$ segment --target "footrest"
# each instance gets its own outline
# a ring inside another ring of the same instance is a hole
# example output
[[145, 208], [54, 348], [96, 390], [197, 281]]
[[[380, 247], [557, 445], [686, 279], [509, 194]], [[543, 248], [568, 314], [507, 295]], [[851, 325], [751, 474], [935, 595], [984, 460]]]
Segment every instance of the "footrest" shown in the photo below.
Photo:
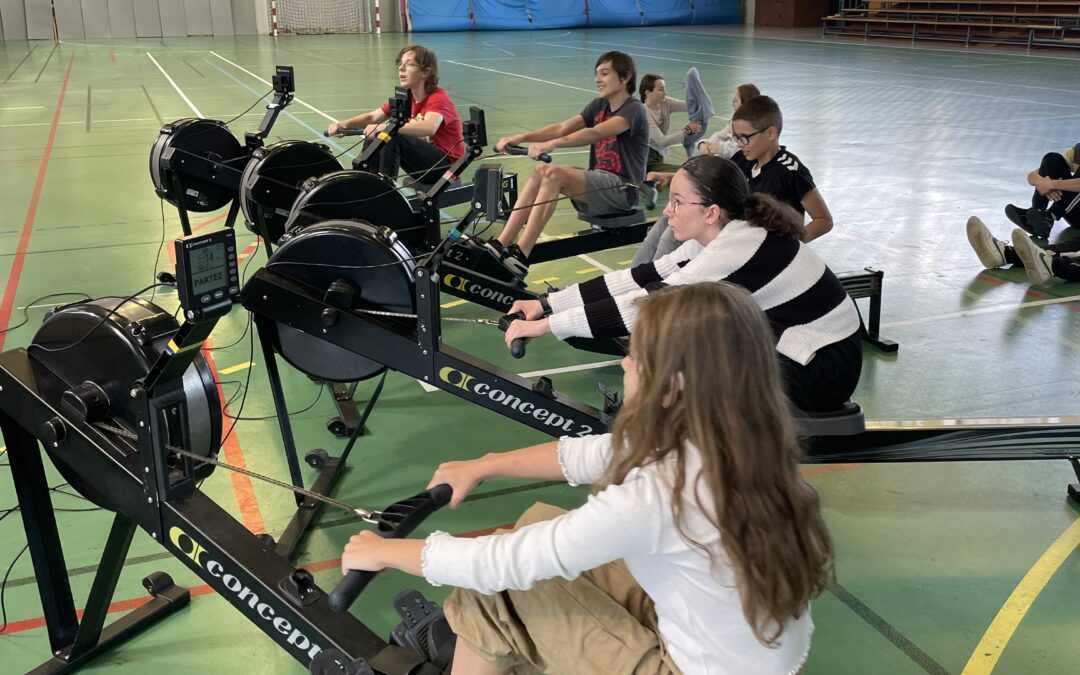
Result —
[[859, 434], [865, 431], [865, 419], [859, 404], [847, 401], [841, 409], [830, 411], [797, 411], [796, 422], [797, 431], [801, 437], [840, 436], [846, 436]]
[[623, 227], [635, 225], [645, 222], [646, 218], [645, 212], [641, 210], [632, 210], [630, 211], [624, 211], [611, 214], [597, 215], [593, 215], [582, 213], [578, 214], [578, 219], [587, 222], [595, 229], [615, 229]]
[[402, 619], [401, 623], [393, 629], [390, 642], [393, 644], [411, 649], [432, 664], [441, 669], [449, 665], [452, 660], [456, 638], [449, 625], [441, 608], [435, 603], [429, 601], [415, 589], [406, 589], [398, 594], [394, 600], [395, 608]]

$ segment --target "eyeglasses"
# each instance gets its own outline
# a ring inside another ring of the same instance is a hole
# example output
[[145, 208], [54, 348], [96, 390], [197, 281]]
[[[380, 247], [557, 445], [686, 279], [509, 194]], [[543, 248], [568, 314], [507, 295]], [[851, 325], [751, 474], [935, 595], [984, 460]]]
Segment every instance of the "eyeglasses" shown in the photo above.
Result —
[[749, 134], [743, 134], [733, 133], [732, 138], [740, 145], [744, 145], [749, 143], [750, 139], [759, 134], [764, 132], [768, 127], [765, 129], [758, 130], [753, 133]]
[[397, 63], [397, 68], [400, 70], [407, 68], [418, 68], [419, 64], [414, 61], [405, 61]]
[[710, 203], [702, 202], [681, 202], [679, 199], [675, 198], [669, 200], [669, 204], [671, 205], [673, 214], [677, 215], [681, 206], [690, 205], [699, 205], [706, 206]]

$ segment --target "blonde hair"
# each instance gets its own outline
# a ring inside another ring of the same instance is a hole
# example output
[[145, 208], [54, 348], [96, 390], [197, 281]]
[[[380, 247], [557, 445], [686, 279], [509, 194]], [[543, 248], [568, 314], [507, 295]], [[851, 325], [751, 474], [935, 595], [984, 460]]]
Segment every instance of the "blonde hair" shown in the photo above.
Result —
[[[774, 647], [787, 622], [800, 616], [812, 599], [833, 583], [832, 542], [820, 513], [817, 492], [799, 474], [800, 449], [789, 402], [782, 387], [774, 337], [764, 313], [745, 289], [725, 282], [672, 286], [641, 299], [630, 348], [639, 370], [638, 389], [619, 412], [612, 430], [614, 454], [602, 482], [609, 485], [622, 482], [630, 470], [674, 456], [673, 515], [683, 539], [707, 552], [714, 567], [720, 552], [690, 538], [680, 524], [689, 499], [718, 528], [720, 545], [735, 574], [745, 616], [759, 642]], [[703, 484], [686, 492], [685, 455], [688, 443], [697, 448], [701, 456]], [[701, 491], [711, 496], [712, 507], [703, 506]]]

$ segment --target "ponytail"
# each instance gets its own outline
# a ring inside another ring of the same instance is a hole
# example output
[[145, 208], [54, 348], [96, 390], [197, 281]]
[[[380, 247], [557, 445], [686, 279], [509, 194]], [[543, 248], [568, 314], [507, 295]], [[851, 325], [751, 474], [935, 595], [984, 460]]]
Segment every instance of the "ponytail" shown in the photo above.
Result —
[[725, 210], [730, 220], [744, 220], [755, 226], [785, 237], [802, 240], [804, 235], [802, 219], [796, 210], [773, 197], [762, 193], [750, 194], [746, 179], [740, 168], [733, 161], [714, 155], [698, 155], [685, 162], [681, 168], [705, 203], [715, 204]]
[[800, 241], [804, 238], [805, 228], [797, 211], [789, 205], [781, 202], [774, 197], [763, 193], [753, 193], [746, 198], [742, 206], [741, 213], [729, 213], [730, 218], [746, 220], [752, 225], [786, 238], [792, 238]]

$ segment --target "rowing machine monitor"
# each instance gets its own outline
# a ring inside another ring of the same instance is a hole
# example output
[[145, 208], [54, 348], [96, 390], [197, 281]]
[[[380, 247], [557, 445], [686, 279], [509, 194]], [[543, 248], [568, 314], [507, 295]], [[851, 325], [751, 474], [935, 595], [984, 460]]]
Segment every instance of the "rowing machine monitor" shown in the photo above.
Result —
[[235, 236], [233, 229], [223, 229], [206, 234], [192, 235], [177, 239], [174, 243], [176, 259], [176, 279], [180, 302], [189, 321], [198, 322], [217, 318], [227, 313], [239, 296], [240, 290]]
[[272, 83], [274, 91], [280, 94], [290, 94], [295, 92], [295, 83], [294, 68], [291, 66], [280, 66], [276, 66], [274, 77], [272, 77]]

